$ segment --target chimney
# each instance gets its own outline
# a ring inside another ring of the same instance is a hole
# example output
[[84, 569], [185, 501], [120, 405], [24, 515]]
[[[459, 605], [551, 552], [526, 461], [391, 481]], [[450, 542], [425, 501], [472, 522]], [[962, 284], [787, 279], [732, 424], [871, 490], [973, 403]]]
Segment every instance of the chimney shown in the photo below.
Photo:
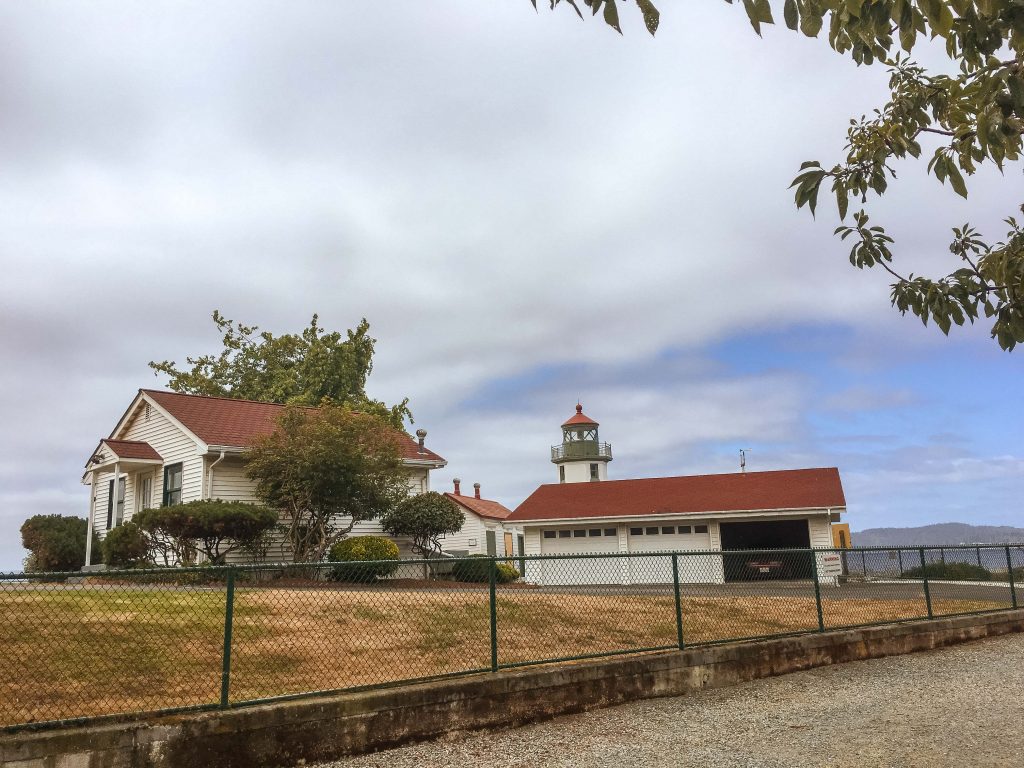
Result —
[[475, 498], [480, 499], [481, 497], [480, 488], [481, 490], [481, 484], [478, 482], [474, 484], [474, 492]]
[[425, 453], [425, 437], [427, 436], [427, 432], [425, 429], [421, 428], [416, 430], [416, 434], [418, 438], [419, 451], [418, 452], [422, 454]]
[[454, 489], [454, 495], [458, 496], [461, 495], [460, 489], [460, 485], [461, 481], [458, 477], [453, 479]]

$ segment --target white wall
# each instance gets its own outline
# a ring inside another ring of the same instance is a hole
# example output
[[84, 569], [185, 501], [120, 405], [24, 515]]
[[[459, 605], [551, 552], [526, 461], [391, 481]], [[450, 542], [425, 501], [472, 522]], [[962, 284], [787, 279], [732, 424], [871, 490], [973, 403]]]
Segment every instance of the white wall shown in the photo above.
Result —
[[559, 466], [565, 468], [565, 483], [591, 482], [590, 467], [591, 464], [596, 464], [598, 468], [598, 479], [602, 481], [608, 479], [607, 468], [608, 461], [567, 461], [555, 466], [556, 482], [560, 482], [560, 473]]
[[[149, 443], [161, 457], [165, 466], [181, 462], [183, 466], [182, 479], [182, 503], [202, 498], [204, 483], [204, 461], [198, 445], [182, 429], [152, 406], [141, 403], [132, 420], [119, 435], [118, 439], [142, 441]], [[152, 504], [157, 507], [162, 503], [163, 485], [163, 470], [157, 467], [154, 477]], [[126, 498], [126, 520], [128, 506]]]

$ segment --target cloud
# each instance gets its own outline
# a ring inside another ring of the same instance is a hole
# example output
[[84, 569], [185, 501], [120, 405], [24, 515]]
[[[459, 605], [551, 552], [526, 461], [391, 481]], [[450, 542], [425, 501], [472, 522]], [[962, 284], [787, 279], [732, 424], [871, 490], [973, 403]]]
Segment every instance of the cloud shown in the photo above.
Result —
[[[33, 511], [81, 512], [88, 502], [78, 482], [82, 457], [106, 434], [137, 388], [157, 384], [145, 363], [213, 350], [210, 310], [279, 332], [300, 328], [316, 310], [327, 327], [348, 328], [367, 316], [380, 342], [370, 391], [391, 401], [409, 395], [418, 419], [467, 482], [474, 476], [511, 504], [551, 472], [545, 453], [567, 408], [581, 395], [607, 422], [619, 472], [637, 474], [733, 468], [739, 446], [767, 465], [799, 454], [818, 464], [836, 433], [810, 417], [819, 401], [847, 391], [852, 417], [879, 406], [871, 391], [837, 380], [929, 358], [950, 345], [889, 309], [885, 276], [852, 271], [830, 233], [835, 221], [823, 207], [817, 222], [794, 210], [786, 188], [801, 160], [837, 156], [849, 116], [870, 109], [884, 93], [885, 72], [851, 65], [818, 42], [773, 29], [760, 41], [733, 8], [666, 14], [655, 41], [640, 32], [622, 37], [567, 14], [534, 14], [524, 2], [375, 3], [358, 11], [328, 2], [102, 2], [87, 6], [0, 6], [0, 380], [0, 541], [15, 541], [18, 522]], [[1002, 216], [1007, 181], [980, 173], [967, 204], [912, 166], [877, 210], [897, 235], [909, 269], [944, 266], [947, 235], [933, 226], [983, 211], [982, 226]], [[827, 386], [816, 379], [816, 357], [752, 372], [714, 358], [719, 345], [805, 326], [828, 329], [816, 353], [846, 366]], [[882, 392], [906, 394], [892, 409], [915, 409], [919, 381], [885, 383]], [[971, 357], [988, 344], [983, 330], [958, 333], [955, 348]]]

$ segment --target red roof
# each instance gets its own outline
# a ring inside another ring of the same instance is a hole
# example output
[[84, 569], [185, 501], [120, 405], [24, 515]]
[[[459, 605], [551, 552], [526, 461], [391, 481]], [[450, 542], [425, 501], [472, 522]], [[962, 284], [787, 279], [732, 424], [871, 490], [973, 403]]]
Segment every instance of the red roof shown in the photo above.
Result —
[[562, 425], [563, 427], [575, 425], [588, 425], [599, 426], [598, 422], [591, 419], [582, 413], [582, 405], [577, 403], [576, 410], [576, 414], [571, 417], [565, 422]]
[[[272, 433], [277, 425], [277, 419], [286, 406], [280, 404], [143, 389], [142, 392], [167, 411], [201, 440], [209, 445], [238, 447], [245, 448], [251, 446], [255, 439]], [[399, 432], [401, 440], [399, 445], [404, 459], [411, 460], [445, 462], [443, 458], [429, 449], [421, 448], [416, 440], [404, 432]]]
[[157, 452], [150, 444], [140, 441], [117, 440], [111, 439], [102, 439], [100, 445], [106, 445], [118, 458], [127, 459], [138, 459], [162, 461], [162, 457]]
[[463, 506], [481, 517], [499, 520], [503, 520], [509, 517], [513, 513], [508, 508], [496, 501], [477, 498], [474, 496], [468, 496], [458, 495], [447, 491], [444, 495], [453, 501]]
[[838, 469], [834, 468], [792, 470], [543, 485], [514, 510], [509, 521], [691, 514], [715, 512], [844, 508], [846, 504]]

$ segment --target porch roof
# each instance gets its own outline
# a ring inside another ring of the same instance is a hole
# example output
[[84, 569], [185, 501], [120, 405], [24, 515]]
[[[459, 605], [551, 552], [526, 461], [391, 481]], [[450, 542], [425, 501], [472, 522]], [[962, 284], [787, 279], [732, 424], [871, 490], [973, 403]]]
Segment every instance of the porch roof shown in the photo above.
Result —
[[86, 469], [94, 469], [112, 464], [116, 462], [133, 465], [161, 465], [163, 460], [159, 453], [147, 442], [139, 441], [108, 439], [101, 439], [95, 450], [90, 457], [86, 465]]

